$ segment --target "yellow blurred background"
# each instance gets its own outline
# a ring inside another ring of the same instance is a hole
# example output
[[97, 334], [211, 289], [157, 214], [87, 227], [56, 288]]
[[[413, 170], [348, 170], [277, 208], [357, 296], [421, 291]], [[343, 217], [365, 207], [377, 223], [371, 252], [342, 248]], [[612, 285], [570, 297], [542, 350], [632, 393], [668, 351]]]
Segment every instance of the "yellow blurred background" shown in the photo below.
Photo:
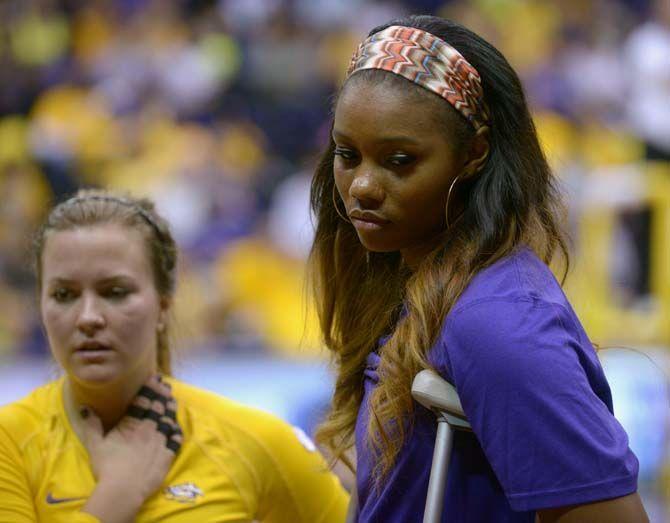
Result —
[[626, 427], [641, 464], [641, 486], [653, 521], [668, 521], [670, 405], [668, 390], [670, 348], [670, 3], [666, 0], [476, 0], [472, 1], [272, 0], [3, 0], [0, 4], [0, 311], [0, 403], [11, 401], [53, 374], [34, 296], [30, 239], [49, 206], [84, 186], [110, 187], [152, 197], [171, 223], [181, 249], [180, 278], [175, 317], [178, 374], [200, 384], [276, 412], [310, 430], [328, 400], [330, 379], [313, 314], [305, 301], [304, 264], [312, 233], [308, 204], [311, 169], [329, 131], [330, 104], [355, 45], [372, 27], [407, 13], [439, 14], [463, 23], [496, 45], [515, 67], [524, 82], [543, 144], [568, 202], [573, 261], [565, 287], [591, 338], [600, 346], [615, 396], [615, 412]]

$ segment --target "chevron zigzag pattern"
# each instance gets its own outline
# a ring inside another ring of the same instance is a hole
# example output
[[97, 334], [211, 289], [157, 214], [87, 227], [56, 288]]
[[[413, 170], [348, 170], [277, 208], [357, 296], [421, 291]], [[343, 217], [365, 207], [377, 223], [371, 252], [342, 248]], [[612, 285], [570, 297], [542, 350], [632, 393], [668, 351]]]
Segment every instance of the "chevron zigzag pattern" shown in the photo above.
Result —
[[489, 112], [484, 101], [480, 75], [472, 65], [454, 48], [436, 36], [419, 29], [400, 26], [390, 26], [368, 38], [359, 45], [351, 60], [347, 73], [347, 77], [362, 69], [379, 69], [388, 71], [401, 76], [435, 93], [445, 99], [471, 123], [476, 130], [489, 124]]

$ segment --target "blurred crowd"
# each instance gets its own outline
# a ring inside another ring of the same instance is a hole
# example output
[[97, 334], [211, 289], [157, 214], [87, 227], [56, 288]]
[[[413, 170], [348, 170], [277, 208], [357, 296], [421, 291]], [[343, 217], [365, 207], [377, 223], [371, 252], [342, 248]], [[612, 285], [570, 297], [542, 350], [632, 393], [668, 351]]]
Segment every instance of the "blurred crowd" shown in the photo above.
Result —
[[[670, 160], [670, 2], [662, 0], [477, 0], [473, 1], [273, 0], [3, 0], [0, 4], [0, 306], [0, 356], [47, 354], [39, 321], [30, 253], [31, 237], [51, 203], [60, 201], [84, 185], [109, 187], [151, 196], [172, 225], [182, 251], [176, 318], [180, 350], [257, 351], [317, 358], [321, 353], [314, 319], [305, 304], [304, 263], [312, 236], [308, 203], [310, 172], [330, 129], [330, 105], [354, 47], [372, 27], [407, 12], [439, 14], [456, 20], [478, 32], [503, 51], [523, 79], [548, 156], [565, 185], [572, 223], [577, 223], [586, 201], [582, 196], [590, 175], [604, 168]], [[622, 261], [616, 266], [623, 303], [636, 303], [649, 292], [647, 269], [649, 211], [634, 206], [623, 213], [623, 233], [631, 240], [619, 249]]]

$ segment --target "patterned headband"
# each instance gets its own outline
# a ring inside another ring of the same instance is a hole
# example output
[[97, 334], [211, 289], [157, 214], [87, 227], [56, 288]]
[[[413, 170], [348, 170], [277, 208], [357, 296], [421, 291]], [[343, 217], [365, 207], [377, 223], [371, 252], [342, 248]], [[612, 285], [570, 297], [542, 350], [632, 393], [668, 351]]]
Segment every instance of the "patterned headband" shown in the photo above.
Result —
[[347, 74], [347, 78], [359, 70], [368, 69], [379, 69], [395, 73], [437, 94], [446, 100], [469, 121], [476, 130], [489, 124], [489, 111], [484, 101], [480, 75], [457, 50], [436, 36], [419, 29], [400, 26], [391, 26], [371, 36], [361, 43], [352, 58]]

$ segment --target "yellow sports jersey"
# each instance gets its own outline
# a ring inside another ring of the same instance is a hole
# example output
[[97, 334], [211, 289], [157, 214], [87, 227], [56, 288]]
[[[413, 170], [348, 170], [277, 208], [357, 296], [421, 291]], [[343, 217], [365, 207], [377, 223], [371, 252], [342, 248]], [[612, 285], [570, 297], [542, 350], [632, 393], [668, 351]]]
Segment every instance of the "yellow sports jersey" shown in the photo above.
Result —
[[[326, 462], [303, 432], [270, 415], [214, 394], [171, 379], [173, 394], [178, 403], [177, 417], [184, 434], [184, 442], [161, 488], [147, 500], [136, 517], [136, 522], [198, 523], [251, 521], [297, 523], [344, 522], [348, 503], [348, 496], [336, 477], [328, 471]], [[22, 523], [35, 521], [73, 523], [96, 522], [96, 518], [80, 511], [95, 487], [87, 451], [74, 432], [63, 409], [62, 378], [37, 389], [25, 398], [0, 408], [0, 523]]]

